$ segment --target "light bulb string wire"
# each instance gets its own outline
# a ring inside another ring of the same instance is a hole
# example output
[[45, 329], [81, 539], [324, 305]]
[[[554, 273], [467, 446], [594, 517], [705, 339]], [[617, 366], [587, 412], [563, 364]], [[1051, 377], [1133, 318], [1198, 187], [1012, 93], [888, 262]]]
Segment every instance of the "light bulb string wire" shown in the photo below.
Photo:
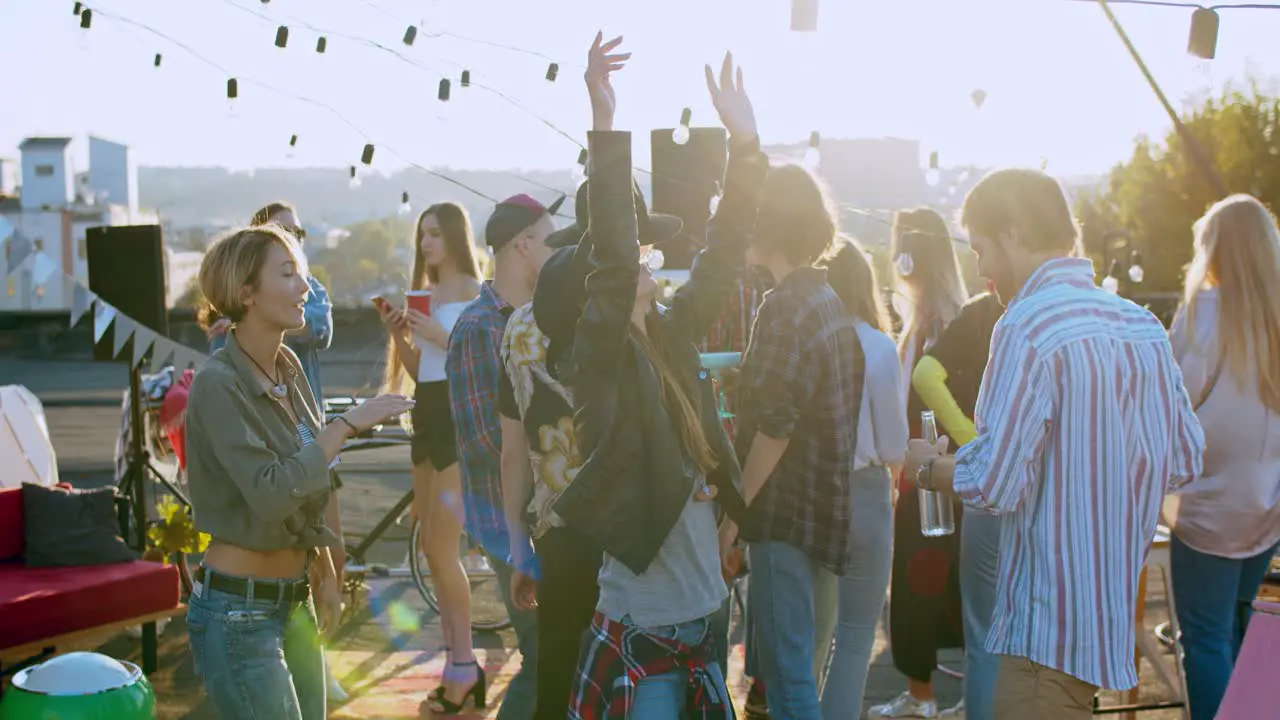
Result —
[[[229, 76], [233, 74], [218, 63], [202, 55], [188, 45], [144, 24], [119, 15], [95, 10], [100, 16], [123, 22], [147, 31], [176, 46], [220, 72]], [[328, 104], [245, 77], [244, 81], [276, 93], [294, 98], [325, 110], [341, 120], [364, 139], [370, 139], [365, 131]], [[497, 203], [496, 199], [450, 176], [424, 167], [410, 160], [393, 148], [385, 145], [378, 145], [405, 161], [409, 165], [430, 175], [455, 185], [482, 198]], [[845, 203], [839, 203], [838, 209], [850, 212], [892, 228], [893, 222], [876, 214], [890, 211], [868, 209]], [[554, 187], [511, 171], [503, 170], [505, 174], [550, 192], [563, 193], [564, 189]], [[693, 186], [692, 182], [671, 178], [664, 181]], [[949, 236], [948, 239], [967, 245], [968, 240]], [[562, 212], [556, 216], [572, 220], [577, 218]], [[634, 167], [636, 171], [651, 175], [651, 171], [644, 168]], [[437, 115], [439, 119], [447, 124], [447, 120]]]
[[[287, 21], [318, 34], [337, 37], [381, 51], [414, 68], [432, 75], [435, 80], [453, 79], [435, 67], [423, 63], [388, 45], [374, 39], [318, 27], [292, 17], [285, 17]], [[508, 92], [489, 83], [478, 82], [473, 78], [469, 85], [490, 93], [532, 117], [580, 148], [584, 147], [579, 140], [553, 123]], [[220, 0], [225, 4], [253, 17], [278, 25], [280, 20], [231, 0]], [[433, 56], [432, 59], [454, 66], [461, 70], [470, 70], [474, 76], [487, 77], [487, 74], [452, 60]], [[423, 33], [425, 38], [449, 37], [464, 39], [450, 32]], [[481, 42], [467, 37], [468, 41]]]
[[[198, 60], [229, 77], [234, 77], [239, 81], [312, 106], [325, 111], [346, 125], [354, 132], [367, 142], [373, 142], [372, 136], [359, 125], [328, 103], [277, 86], [249, 76], [239, 75], [197, 51], [188, 44], [150, 26], [114, 12], [93, 8], [95, 15], [146, 31], [182, 50]], [[454, 177], [422, 165], [392, 146], [374, 142], [376, 146], [390, 153], [411, 167], [495, 204], [499, 201], [488, 194]], [[562, 194], [564, 189], [558, 189], [511, 171], [502, 171], [507, 175], [537, 187]], [[447, 124], [447, 119], [436, 113], [435, 118]], [[558, 212], [557, 217], [570, 217]]]
[[[143, 30], [182, 50], [210, 67], [227, 76], [323, 110], [335, 117], [367, 142], [373, 142], [370, 134], [330, 104], [248, 76], [238, 75], [180, 40], [151, 26], [111, 10], [105, 11], [95, 7], [94, 12], [99, 16]], [[498, 200], [468, 184], [446, 174], [423, 166], [392, 146], [374, 143], [412, 167], [486, 200], [497, 204]], [[893, 223], [875, 214], [884, 211], [870, 210], [841, 202], [839, 208], [891, 227]], [[565, 190], [504, 169], [502, 173], [544, 190], [564, 194]], [[418, 63], [395, 50], [370, 41], [353, 38], [382, 48], [415, 67], [436, 74], [435, 70]], [[526, 107], [527, 111], [582, 149], [586, 148], [576, 139]], [[276, 22], [277, 21], [228, 0], [222, 0], [248, 13]], [[693, 187], [700, 184], [675, 178], [664, 178], [664, 182]], [[654, 173], [648, 168], [633, 166], [634, 171], [652, 177]], [[450, 122], [437, 112], [434, 117], [445, 124]], [[572, 220], [573, 216], [560, 212], [555, 216]], [[948, 236], [951, 240], [968, 245], [967, 240]], [[501, 90], [486, 88], [502, 96]], [[512, 102], [519, 102], [511, 98], [506, 98]], [[314, 31], [324, 31], [308, 27]]]

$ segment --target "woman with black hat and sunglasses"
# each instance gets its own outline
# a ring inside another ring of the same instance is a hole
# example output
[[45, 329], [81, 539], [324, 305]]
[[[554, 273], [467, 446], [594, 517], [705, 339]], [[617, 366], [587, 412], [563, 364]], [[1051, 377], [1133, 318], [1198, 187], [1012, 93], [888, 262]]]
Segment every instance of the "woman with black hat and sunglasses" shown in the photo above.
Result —
[[[622, 69], [629, 54], [613, 54], [622, 38], [604, 44], [599, 34], [589, 54], [586, 80], [592, 101], [595, 128], [589, 137], [589, 255], [585, 261], [544, 267], [534, 301], [535, 317], [553, 346], [573, 339], [551, 362], [573, 395], [576, 441], [585, 462], [554, 506], [562, 521], [604, 549], [595, 615], [583, 642], [570, 702], [573, 717], [602, 717], [622, 704], [630, 718], [671, 718], [699, 712], [705, 717], [732, 717], [732, 708], [709, 630], [709, 620], [729, 593], [721, 574], [715, 498], [736, 514], [743, 506], [736, 485], [740, 470], [719, 419], [711, 381], [701, 367], [696, 345], [723, 308], [745, 266], [745, 247], [768, 162], [759, 150], [753, 110], [727, 56], [719, 87], [708, 68], [708, 84], [717, 108], [732, 137], [726, 193], [709, 228], [708, 244], [695, 261], [688, 281], [664, 308], [655, 302], [657, 286], [640, 244], [671, 238], [680, 230], [675, 219], [648, 213], [631, 177], [630, 134], [612, 131], [615, 98], [609, 74]], [[541, 289], [553, 285], [563, 289], [558, 312], [548, 312]], [[572, 259], [582, 261], [585, 243]]]

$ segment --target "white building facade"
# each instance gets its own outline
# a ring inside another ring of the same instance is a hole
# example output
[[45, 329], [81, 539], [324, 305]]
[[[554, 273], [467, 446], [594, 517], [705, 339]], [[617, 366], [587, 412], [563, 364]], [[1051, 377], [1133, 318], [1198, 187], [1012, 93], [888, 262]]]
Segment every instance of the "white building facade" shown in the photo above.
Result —
[[138, 210], [136, 170], [126, 145], [94, 137], [88, 138], [91, 163], [87, 173], [77, 173], [73, 160], [73, 139], [64, 137], [31, 137], [20, 143], [20, 183], [15, 197], [11, 192], [0, 195], [0, 215], [15, 231], [31, 241], [33, 252], [17, 267], [9, 267], [13, 238], [4, 242], [4, 252], [0, 259], [0, 312], [32, 312], [69, 310], [71, 287], [67, 275], [87, 285], [86, 232], [89, 227], [108, 225], [138, 225], [159, 224], [158, 215]]

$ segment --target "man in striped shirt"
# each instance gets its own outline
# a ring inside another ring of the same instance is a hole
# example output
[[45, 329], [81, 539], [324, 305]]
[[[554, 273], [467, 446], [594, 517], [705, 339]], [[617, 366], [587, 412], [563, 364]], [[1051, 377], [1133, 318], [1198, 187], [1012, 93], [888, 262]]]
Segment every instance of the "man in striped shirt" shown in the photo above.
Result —
[[1059, 183], [1037, 170], [1001, 170], [988, 175], [966, 198], [962, 219], [979, 259], [979, 273], [993, 280], [1007, 311], [996, 326], [976, 410], [977, 438], [945, 458], [945, 437], [935, 446], [913, 439], [905, 470], [921, 487], [954, 492], [966, 505], [1003, 516], [996, 606], [985, 648], [1001, 657], [994, 718], [1090, 718], [1092, 697], [1099, 688], [1123, 690], [1136, 686], [1134, 621], [1139, 577], [1154, 533], [1163, 496], [1201, 474], [1204, 438], [1161, 323], [1145, 309], [1095, 287], [1092, 262], [1078, 255], [1078, 233]]

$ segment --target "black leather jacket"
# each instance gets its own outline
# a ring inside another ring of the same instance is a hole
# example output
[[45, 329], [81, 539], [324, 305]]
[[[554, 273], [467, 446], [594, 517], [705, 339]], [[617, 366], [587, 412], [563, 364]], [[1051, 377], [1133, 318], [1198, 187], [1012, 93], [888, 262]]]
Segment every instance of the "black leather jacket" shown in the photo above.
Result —
[[[554, 507], [560, 517], [638, 575], [648, 568], [694, 490], [685, 469], [678, 432], [660, 406], [658, 374], [629, 333], [639, 274], [639, 246], [631, 172], [631, 137], [627, 132], [592, 132], [589, 139], [592, 174], [589, 187], [590, 229], [593, 245], [586, 303], [576, 328], [566, 379], [573, 392], [577, 438], [585, 464]], [[744, 518], [739, 464], [720, 420], [712, 380], [701, 367], [697, 345], [720, 314], [744, 271], [746, 242], [753, 225], [768, 164], [755, 141], [749, 146], [731, 146], [725, 193], [708, 230], [708, 245], [695, 259], [688, 282], [675, 293], [669, 307], [656, 307], [648, 322], [649, 339], [675, 359], [677, 372], [688, 373], [698, 390], [703, 429], [720, 462], [706, 480], [718, 488], [718, 503], [741, 524]]]

